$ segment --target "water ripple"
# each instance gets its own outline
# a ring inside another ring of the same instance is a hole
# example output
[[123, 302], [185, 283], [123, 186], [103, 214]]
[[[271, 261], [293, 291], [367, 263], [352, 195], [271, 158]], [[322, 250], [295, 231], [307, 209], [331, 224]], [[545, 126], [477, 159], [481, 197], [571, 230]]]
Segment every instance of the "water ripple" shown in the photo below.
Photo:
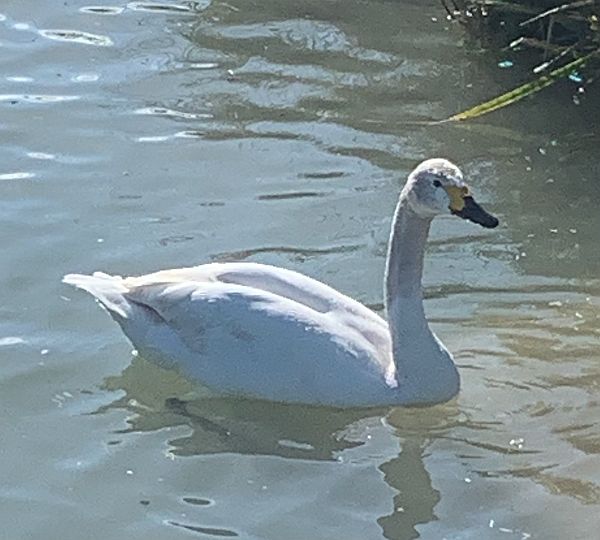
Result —
[[355, 39], [349, 36], [335, 25], [321, 21], [291, 19], [283, 21], [272, 21], [240, 25], [216, 26], [206, 29], [207, 34], [217, 35], [223, 38], [234, 39], [255, 40], [267, 38], [273, 38], [278, 39], [290, 48], [326, 53], [342, 53], [349, 57], [364, 61], [388, 64], [397, 60], [394, 55], [380, 51], [360, 47], [355, 43]]
[[205, 138], [208, 133], [200, 130], [184, 130], [173, 134], [161, 135], [140, 136], [136, 140], [139, 142], [163, 142], [170, 141], [178, 139], [198, 139]]
[[69, 96], [61, 95], [48, 95], [40, 94], [36, 95], [28, 94], [0, 94], [0, 102], [8, 102], [11, 104], [16, 104], [20, 102], [35, 103], [52, 103], [74, 101], [80, 99], [80, 96], [73, 95]]
[[65, 30], [61, 29], [57, 30], [44, 29], [39, 31], [39, 34], [44, 37], [51, 40], [82, 44], [105, 47], [114, 45], [113, 41], [107, 36], [100, 35], [76, 30]]
[[78, 11], [85, 13], [97, 14], [102, 15], [117, 15], [122, 13], [126, 8], [115, 6], [84, 6]]
[[173, 521], [167, 521], [168, 524], [185, 529], [192, 532], [196, 532], [205, 535], [221, 537], [239, 537], [238, 533], [227, 529], [204, 527], [193, 525], [185, 524]]
[[136, 141], [139, 142], [152, 142], [150, 143], [157, 142], [164, 142], [172, 138], [172, 137], [168, 135], [163, 135], [165, 136], [142, 136], [137, 138]]
[[194, 237], [189, 235], [173, 235], [166, 237], [159, 239], [159, 244], [164, 247], [165, 247], [171, 244], [176, 244], [189, 241], [194, 239]]
[[100, 77], [100, 75], [96, 73], [82, 73], [80, 74], [72, 77], [72, 81], [77, 83], [81, 83], [94, 82], [98, 81]]
[[213, 115], [209, 113], [194, 113], [175, 110], [164, 107], [143, 107], [145, 108], [140, 108], [134, 111], [135, 114], [144, 115], [166, 116], [171, 117], [189, 119], [209, 119], [213, 118]]
[[342, 245], [322, 248], [303, 248], [288, 246], [268, 246], [251, 249], [222, 253], [212, 256], [211, 259], [219, 261], [241, 261], [262, 253], [267, 253], [290, 254], [298, 258], [303, 259], [321, 255], [354, 252], [364, 247], [363, 245]]
[[48, 153], [42, 152], [36, 152], [30, 151], [32, 152], [27, 152], [26, 155], [32, 159], [43, 160], [56, 160], [56, 155]]
[[203, 131], [199, 130], [185, 130], [179, 132], [175, 134], [174, 138], [202, 138], [207, 134]]
[[35, 177], [35, 174], [30, 172], [20, 171], [16, 172], [0, 174], [0, 181], [6, 180], [10, 180], [27, 179]]
[[31, 77], [27, 76], [8, 76], [7, 75], [6, 80], [11, 82], [24, 83], [32, 82], [35, 80]]
[[218, 68], [220, 64], [216, 62], [179, 62], [173, 64], [173, 67], [179, 69], [187, 69], [206, 70]]
[[257, 199], [262, 201], [281, 200], [307, 198], [323, 197], [330, 194], [326, 192], [308, 191], [303, 191], [301, 192], [291, 192], [259, 195]]
[[210, 506], [210, 505], [214, 504], [213, 501], [207, 499], [194, 497], [183, 497], [182, 500], [188, 504], [196, 506]]
[[335, 179], [343, 177], [348, 175], [348, 173], [343, 171], [327, 171], [329, 172], [324, 172], [304, 173], [298, 176], [302, 177], [300, 178], [319, 180], [324, 180]]
[[[249, 124], [246, 128], [247, 132], [255, 136], [271, 136], [280, 137], [289, 135], [312, 142], [331, 151], [356, 155], [362, 152], [373, 153], [378, 152], [384, 155], [401, 156], [408, 151], [413, 151], [411, 143], [407, 136], [379, 134], [375, 136], [371, 133], [331, 121], [320, 123], [318, 132], [314, 129], [314, 125], [310, 122], [302, 121], [293, 122], [259, 121]], [[414, 154], [418, 156], [419, 150], [414, 148]]]
[[134, 11], [156, 12], [161, 13], [192, 13], [204, 10], [210, 5], [210, 1], [200, 2], [197, 1], [193, 2], [188, 2], [184, 4], [169, 4], [153, 2], [131, 2], [127, 4], [127, 8]]
[[25, 344], [26, 342], [23, 338], [15, 336], [10, 336], [6, 337], [0, 338], [0, 347], [8, 346], [12, 346], [16, 345]]

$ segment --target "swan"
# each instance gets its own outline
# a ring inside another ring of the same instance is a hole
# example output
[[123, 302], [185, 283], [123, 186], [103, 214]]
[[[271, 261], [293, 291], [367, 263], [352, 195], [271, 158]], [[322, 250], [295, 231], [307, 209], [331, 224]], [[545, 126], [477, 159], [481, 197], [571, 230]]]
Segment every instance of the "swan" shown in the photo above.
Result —
[[428, 405], [447, 401], [459, 393], [460, 379], [452, 355], [430, 329], [424, 313], [421, 281], [426, 240], [432, 219], [438, 215], [450, 213], [488, 228], [495, 228], [499, 221], [475, 202], [459, 168], [446, 159], [436, 158], [421, 162], [410, 174], [400, 194], [393, 218], [388, 248], [384, 281], [387, 321], [359, 302], [312, 278], [291, 270], [253, 262], [213, 263], [124, 278], [97, 272], [92, 275], [68, 274], [62, 280], [93, 295], [119, 325], [141, 356], [164, 367], [176, 369], [184, 376], [220, 393], [282, 402], [339, 407], [367, 407], [397, 405]]

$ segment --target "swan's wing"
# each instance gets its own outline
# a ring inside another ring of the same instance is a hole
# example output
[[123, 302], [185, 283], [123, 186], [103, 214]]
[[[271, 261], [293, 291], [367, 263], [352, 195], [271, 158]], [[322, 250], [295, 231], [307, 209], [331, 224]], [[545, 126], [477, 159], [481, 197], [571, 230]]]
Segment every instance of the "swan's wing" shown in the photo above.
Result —
[[297, 272], [274, 266], [256, 263], [213, 263], [193, 267], [161, 271], [143, 276], [127, 278], [123, 283], [130, 289], [159, 283], [172, 284], [188, 282], [233, 284], [247, 287], [256, 291], [264, 291], [293, 301], [319, 313], [335, 313], [339, 320], [358, 332], [364, 332], [364, 336], [378, 348], [383, 349], [389, 346], [389, 332], [387, 323], [371, 310], [359, 302], [341, 293], [324, 283]]
[[[152, 283], [130, 288], [122, 295], [128, 303], [144, 308], [152, 313], [156, 318], [169, 326], [192, 348], [197, 348], [197, 340], [201, 339], [207, 328], [212, 328], [239, 325], [238, 333], [263, 331], [268, 336], [274, 328], [264, 323], [276, 320], [283, 321], [290, 326], [302, 327], [307, 330], [329, 335], [334, 339], [349, 342], [342, 345], [352, 348], [353, 343], [364, 339], [361, 334], [345, 327], [344, 321], [340, 321], [334, 313], [321, 313], [303, 304], [261, 289], [232, 283], [183, 281], [176, 283]], [[362, 343], [357, 347], [365, 347]]]
[[[215, 389], [283, 401], [338, 404], [359, 403], [363, 405], [381, 403], [382, 379], [392, 384], [394, 371], [388, 339], [382, 348], [367, 337], [384, 335], [377, 319], [373, 322], [343, 310], [318, 311], [305, 304], [266, 290], [217, 280], [183, 281], [183, 275], [191, 270], [171, 271], [168, 281], [163, 273], [156, 282], [148, 276], [126, 279], [99, 273], [92, 276], [66, 275], [64, 281], [90, 292], [108, 310], [138, 350], [149, 359], [173, 367]], [[206, 276], [207, 268], [202, 268], [199, 275]]]
[[[307, 402], [343, 401], [360, 395], [366, 403], [381, 389], [383, 379], [389, 380], [393, 365], [387, 355], [381, 353], [364, 335], [370, 323], [364, 321], [360, 332], [341, 319], [339, 312], [321, 313], [303, 304], [270, 292], [242, 285], [218, 282], [188, 282], [148, 284], [129, 289], [123, 296], [129, 304], [144, 311], [143, 329], [136, 328], [137, 315], [119, 323], [142, 353], [175, 358], [179, 368], [214, 388], [283, 400]], [[150, 317], [156, 321], [153, 331], [146, 331]], [[138, 345], [135, 341], [135, 335], [142, 336]]]
[[161, 283], [198, 282], [216, 282], [236, 284], [270, 292], [293, 300], [317, 311], [326, 312], [338, 309], [360, 312], [381, 324], [382, 319], [360, 303], [317, 280], [297, 272], [279, 267], [256, 263], [211, 263], [194, 267], [166, 270], [142, 276], [126, 278], [125, 285], [131, 287]]

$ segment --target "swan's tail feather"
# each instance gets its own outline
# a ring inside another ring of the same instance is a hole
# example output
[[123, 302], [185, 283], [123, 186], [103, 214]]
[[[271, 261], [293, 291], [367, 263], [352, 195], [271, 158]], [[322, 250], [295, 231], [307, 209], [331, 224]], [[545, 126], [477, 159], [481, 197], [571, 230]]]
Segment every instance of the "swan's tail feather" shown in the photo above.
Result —
[[107, 309], [111, 315], [116, 315], [123, 318], [127, 318], [129, 303], [124, 295], [128, 290], [120, 276], [113, 276], [100, 272], [96, 272], [92, 275], [74, 274], [68, 274], [64, 276], [62, 281], [67, 284], [72, 285], [89, 293], [97, 299], [101, 305]]

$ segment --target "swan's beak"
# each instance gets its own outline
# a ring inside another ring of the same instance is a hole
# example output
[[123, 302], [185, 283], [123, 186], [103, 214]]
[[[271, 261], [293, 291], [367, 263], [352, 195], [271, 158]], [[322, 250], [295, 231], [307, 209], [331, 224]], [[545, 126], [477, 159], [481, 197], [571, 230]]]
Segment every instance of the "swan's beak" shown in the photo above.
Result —
[[447, 186], [446, 190], [450, 198], [450, 203], [449, 208], [453, 214], [481, 225], [486, 228], [495, 228], [499, 222], [497, 218], [489, 213], [476, 202], [470, 194], [469, 189], [465, 186], [461, 187], [455, 186]]

